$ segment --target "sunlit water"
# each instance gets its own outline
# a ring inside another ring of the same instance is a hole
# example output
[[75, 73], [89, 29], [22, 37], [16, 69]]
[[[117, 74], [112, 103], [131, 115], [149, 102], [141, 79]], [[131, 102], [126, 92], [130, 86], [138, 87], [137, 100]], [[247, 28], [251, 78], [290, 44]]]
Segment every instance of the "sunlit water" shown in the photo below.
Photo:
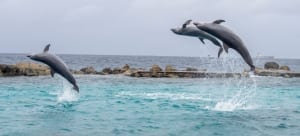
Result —
[[[132, 78], [119, 75], [112, 75], [104, 76], [98, 75], [75, 76], [80, 88], [80, 94], [76, 93], [68, 82], [56, 75], [53, 79], [49, 76], [31, 77], [0, 77], [0, 135], [24, 135], [28, 136], [53, 135], [65, 136], [84, 135], [106, 135], [135, 136], [145, 135], [158, 136], [162, 135], [179, 136], [219, 135], [232, 136], [299, 136], [300, 132], [300, 78], [288, 78], [258, 77], [253, 75], [249, 78], [212, 78], [196, 79], [144, 78]], [[222, 71], [234, 71], [238, 68], [243, 67], [244, 63], [236, 59], [232, 59], [227, 56], [223, 57], [222, 61], [215, 59], [185, 58], [179, 57], [147, 57], [95, 56], [64, 56], [63, 60], [67, 60], [67, 64], [76, 69], [90, 65], [94, 66], [99, 69], [106, 66], [99, 65], [121, 66], [125, 63], [138, 67], [149, 67], [156, 62], [163, 66], [170, 64], [180, 68], [190, 66], [204, 68], [220, 68], [213, 70]], [[22, 56], [2, 55], [0, 63], [13, 63], [25, 60]], [[299, 60], [277, 60], [299, 71]], [[266, 60], [256, 60], [255, 64], [263, 64]]]

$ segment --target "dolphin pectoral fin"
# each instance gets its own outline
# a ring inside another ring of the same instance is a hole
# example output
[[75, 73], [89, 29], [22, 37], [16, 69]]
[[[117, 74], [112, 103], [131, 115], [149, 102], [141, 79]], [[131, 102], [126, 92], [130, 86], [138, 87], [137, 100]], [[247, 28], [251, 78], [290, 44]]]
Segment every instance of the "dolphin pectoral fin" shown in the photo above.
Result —
[[226, 21], [224, 20], [221, 19], [213, 21], [213, 24], [220, 24]]
[[228, 53], [228, 48], [229, 48], [227, 44], [225, 43], [223, 43], [223, 46], [226, 53]]
[[205, 44], [204, 39], [200, 37], [199, 36], [200, 41], [204, 44]]
[[51, 67], [50, 71], [51, 77], [54, 77], [55, 72]]
[[50, 44], [47, 44], [49, 45], [45, 45], [47, 46], [45, 47], [43, 53], [44, 51], [44, 53], [49, 51]]
[[223, 48], [221, 47], [220, 46], [218, 53], [218, 59], [223, 51]]

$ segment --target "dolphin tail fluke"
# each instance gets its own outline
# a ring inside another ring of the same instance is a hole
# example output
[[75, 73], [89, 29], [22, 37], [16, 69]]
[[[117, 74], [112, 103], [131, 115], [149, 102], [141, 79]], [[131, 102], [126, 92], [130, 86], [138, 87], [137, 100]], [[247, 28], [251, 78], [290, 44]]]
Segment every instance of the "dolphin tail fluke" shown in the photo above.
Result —
[[76, 83], [75, 85], [74, 83], [73, 89], [77, 91], [79, 94], [79, 88]]

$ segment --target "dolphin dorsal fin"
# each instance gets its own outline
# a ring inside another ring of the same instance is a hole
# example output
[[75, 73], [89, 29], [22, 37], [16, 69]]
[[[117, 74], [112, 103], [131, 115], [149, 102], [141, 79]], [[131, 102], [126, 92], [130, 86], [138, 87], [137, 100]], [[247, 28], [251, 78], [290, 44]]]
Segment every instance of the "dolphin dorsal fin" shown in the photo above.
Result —
[[182, 28], [186, 28], [186, 26], [190, 24], [192, 21], [191, 19], [187, 20], [182, 26]]
[[226, 21], [224, 20], [221, 19], [213, 21], [214, 24], [220, 24]]
[[45, 46], [47, 47], [45, 47], [43, 52], [45, 53], [49, 51], [50, 45], [49, 43], [48, 45]]

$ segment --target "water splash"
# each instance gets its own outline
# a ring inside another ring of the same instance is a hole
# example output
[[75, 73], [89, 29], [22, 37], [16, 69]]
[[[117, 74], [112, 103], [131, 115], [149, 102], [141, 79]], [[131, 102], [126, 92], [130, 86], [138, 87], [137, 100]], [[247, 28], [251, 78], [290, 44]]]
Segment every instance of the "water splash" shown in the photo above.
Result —
[[57, 97], [57, 101], [61, 103], [62, 102], [68, 102], [77, 101], [79, 98], [79, 94], [74, 90], [73, 89], [71, 85], [66, 81], [63, 78], [62, 81], [62, 87], [63, 89], [58, 92]]
[[[226, 111], [243, 110], [252, 109], [256, 107], [252, 102], [252, 98], [253, 99], [256, 93], [257, 83], [256, 85], [256, 80], [254, 74], [250, 72], [250, 74], [249, 72], [250, 78], [235, 78], [223, 80], [222, 90], [224, 90], [224, 94], [223, 98], [220, 99], [222, 100], [217, 100], [217, 101], [214, 107], [209, 109], [219, 111]], [[230, 69], [226, 72], [230, 71], [231, 72], [236, 71], [237, 68], [243, 67], [244, 62], [240, 61], [235, 61], [236, 59], [229, 58], [230, 54], [226, 54], [222, 62], [221, 61], [223, 69], [229, 68]]]
[[216, 103], [215, 108], [214, 106], [213, 110], [220, 111], [226, 111], [243, 110], [254, 109], [256, 106], [255, 107], [253, 103], [251, 103], [251, 99], [255, 96], [256, 88], [256, 82], [255, 85], [247, 87], [248, 86], [242, 87], [241, 87], [237, 94], [236, 94], [228, 100], [222, 100]]

